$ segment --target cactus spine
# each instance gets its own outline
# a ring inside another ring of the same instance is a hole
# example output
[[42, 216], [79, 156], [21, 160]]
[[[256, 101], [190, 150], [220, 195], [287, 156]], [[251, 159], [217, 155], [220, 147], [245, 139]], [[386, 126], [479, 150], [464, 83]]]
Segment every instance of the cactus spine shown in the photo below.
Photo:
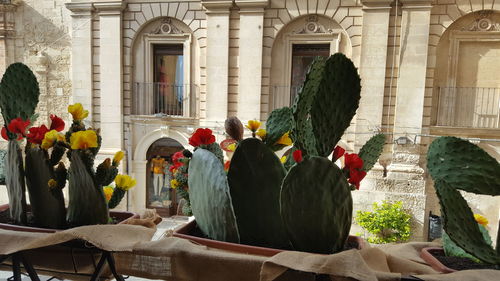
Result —
[[427, 168], [434, 181], [434, 186], [436, 190], [444, 217], [444, 228], [451, 240], [461, 248], [481, 261], [492, 264], [500, 265], [500, 248], [497, 243], [496, 252], [484, 238], [474, 218], [470, 207], [457, 189], [459, 189], [478, 194], [484, 194], [493, 196], [500, 195], [500, 166], [497, 161], [480, 148], [470, 142], [453, 137], [442, 137], [437, 139], [430, 145], [427, 156]]

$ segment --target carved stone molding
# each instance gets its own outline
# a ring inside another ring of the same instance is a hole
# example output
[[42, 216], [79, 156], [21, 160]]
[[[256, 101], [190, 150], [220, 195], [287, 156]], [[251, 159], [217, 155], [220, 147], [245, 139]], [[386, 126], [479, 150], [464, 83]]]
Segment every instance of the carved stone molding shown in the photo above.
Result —
[[170, 18], [166, 18], [162, 20], [158, 25], [151, 33], [152, 34], [183, 34], [183, 31], [181, 30], [177, 27], [175, 25]]
[[318, 20], [318, 16], [316, 15], [310, 15], [312, 16], [308, 16], [306, 22], [302, 28], [294, 32], [291, 33], [295, 34], [328, 34], [334, 32], [330, 29], [326, 29]]
[[500, 31], [500, 23], [499, 23], [491, 17], [493, 13], [493, 11], [481, 11], [475, 14], [478, 16], [476, 18], [473, 22], [466, 26], [461, 29], [464, 31]]

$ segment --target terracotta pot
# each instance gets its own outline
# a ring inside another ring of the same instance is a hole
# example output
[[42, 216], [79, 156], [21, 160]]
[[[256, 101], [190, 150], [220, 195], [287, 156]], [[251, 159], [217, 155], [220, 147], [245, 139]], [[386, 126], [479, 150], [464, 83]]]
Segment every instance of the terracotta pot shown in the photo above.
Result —
[[456, 270], [450, 268], [441, 263], [438, 259], [433, 256], [433, 253], [439, 253], [440, 255], [444, 255], [444, 251], [443, 248], [439, 247], [426, 247], [421, 250], [420, 257], [429, 265], [435, 270], [444, 273], [449, 273], [456, 272]]
[[[62, 230], [58, 229], [43, 228], [26, 226], [16, 225], [10, 224], [0, 223], [0, 229], [10, 230], [17, 231], [34, 232], [45, 233], [53, 233]], [[110, 211], [110, 216], [114, 217], [120, 221], [119, 224], [123, 223], [128, 220], [135, 218], [139, 218], [139, 215], [134, 213], [128, 212]], [[9, 209], [9, 204], [5, 204], [0, 206], [0, 212], [5, 211]], [[28, 211], [30, 210], [30, 206], [28, 204]]]
[[[173, 236], [186, 239], [208, 247], [224, 250], [241, 253], [248, 254], [257, 255], [270, 257], [287, 250], [262, 247], [233, 243], [219, 241], [206, 238], [203, 238], [192, 235], [193, 230], [197, 228], [196, 221], [192, 221], [187, 224], [176, 230], [174, 232]], [[352, 242], [356, 242], [358, 245], [358, 249], [361, 249], [365, 247], [365, 242], [362, 238], [355, 236], [349, 236], [348, 241]]]

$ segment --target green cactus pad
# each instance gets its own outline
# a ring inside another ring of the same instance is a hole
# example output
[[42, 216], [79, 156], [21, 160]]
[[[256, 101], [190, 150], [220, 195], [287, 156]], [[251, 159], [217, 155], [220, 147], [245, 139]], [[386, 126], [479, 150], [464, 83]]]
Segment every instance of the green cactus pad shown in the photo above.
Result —
[[[286, 172], [280, 161], [274, 153], [266, 145], [256, 138], [250, 138], [242, 141], [238, 146], [232, 158], [228, 176], [229, 186], [240, 237], [241, 243], [259, 246], [278, 248], [291, 248], [281, 219], [279, 207], [279, 199], [282, 180], [285, 176]], [[256, 215], [256, 207], [259, 211]]]
[[32, 71], [25, 65], [21, 63], [13, 63], [6, 70], [1, 81], [0, 88], [0, 106], [5, 123], [5, 124], [9, 124], [11, 120], [20, 117], [25, 120], [30, 119], [34, 112], [39, 100], [39, 88], [37, 80]]
[[27, 220], [26, 215], [25, 183], [23, 166], [22, 155], [18, 142], [15, 140], [9, 140], [6, 159], [6, 183], [9, 200], [9, 208], [11, 217], [15, 222], [25, 224]]
[[455, 188], [474, 193], [495, 196], [500, 195], [500, 164], [483, 150], [477, 146], [465, 140], [454, 137], [440, 137], [433, 141], [429, 148], [427, 156], [427, 167], [432, 177], [435, 181], [442, 180]]
[[68, 172], [69, 182], [69, 201], [67, 213], [67, 220], [70, 226], [77, 226], [97, 224], [108, 224], [108, 209], [104, 194], [101, 186], [97, 185], [91, 173], [92, 168], [85, 165], [82, 159], [82, 152], [74, 150], [71, 154], [71, 165]]
[[30, 172], [26, 174], [26, 182], [29, 195], [32, 213], [34, 217], [34, 221], [37, 226], [42, 227], [59, 229], [64, 228], [66, 221], [66, 211], [64, 203], [64, 197], [61, 189], [57, 188], [49, 189], [48, 185], [48, 181], [55, 178], [53, 168], [49, 163], [47, 152], [37, 147], [26, 149], [26, 170]]
[[[361, 87], [360, 80], [357, 70], [352, 61], [339, 52], [327, 59], [319, 81], [314, 81], [311, 83], [318, 83], [316, 92], [312, 106], [313, 110], [310, 111], [313, 130], [316, 138], [316, 144], [318, 155], [326, 157], [331, 154], [335, 146], [350, 125], [351, 121], [354, 116], [359, 105]], [[307, 81], [305, 85], [311, 82]]]
[[114, 188], [113, 194], [112, 195], [108, 203], [108, 208], [111, 209], [112, 209], [119, 205], [119, 204], [123, 198], [126, 192], [126, 191], [120, 188]]
[[221, 241], [236, 242], [240, 241], [234, 212], [228, 184], [225, 171], [221, 162], [213, 153], [199, 147], [194, 153], [189, 165], [189, 174], [188, 178], [189, 192], [189, 196], [193, 213], [196, 219], [197, 224], [204, 233], [204, 234], [213, 239]]
[[382, 153], [386, 138], [384, 134], [377, 134], [369, 139], [363, 146], [360, 151], [358, 155], [363, 161], [363, 170], [366, 172], [370, 171], [373, 167]]
[[352, 219], [352, 200], [350, 187], [341, 170], [325, 157], [311, 157], [292, 167], [283, 182], [280, 201], [282, 217], [290, 240], [295, 250], [326, 254], [336, 253], [342, 250], [348, 237]]
[[444, 215], [444, 229], [451, 239], [462, 249], [484, 262], [492, 264], [500, 264], [500, 258], [495, 251], [487, 242], [483, 237], [481, 232], [470, 208], [465, 200], [457, 190], [442, 180], [436, 180], [434, 184], [441, 206], [441, 210]]
[[292, 128], [291, 137], [294, 142], [294, 145], [306, 155], [318, 155], [318, 152], [316, 148], [316, 139], [314, 135], [310, 114], [311, 110], [316, 94], [319, 90], [325, 65], [325, 60], [322, 58], [316, 58], [311, 65], [308, 72], [303, 86], [299, 94], [296, 98], [292, 109], [295, 122], [295, 126]]
[[266, 145], [267, 145], [274, 151], [278, 150], [284, 147], [283, 145], [276, 145], [276, 142], [286, 133], [291, 131], [294, 123], [292, 110], [288, 107], [284, 107], [282, 108], [273, 110], [269, 116], [266, 122], [266, 129], [267, 133], [266, 137], [264, 141]]
[[[481, 262], [478, 259], [471, 255], [466, 252], [450, 239], [446, 232], [442, 232], [442, 240], [443, 248], [445, 252], [446, 256], [463, 257], [465, 257], [473, 260], [477, 262]], [[491, 238], [487, 229], [482, 225], [478, 225], [479, 228], [487, 244], [490, 245], [492, 244]]]

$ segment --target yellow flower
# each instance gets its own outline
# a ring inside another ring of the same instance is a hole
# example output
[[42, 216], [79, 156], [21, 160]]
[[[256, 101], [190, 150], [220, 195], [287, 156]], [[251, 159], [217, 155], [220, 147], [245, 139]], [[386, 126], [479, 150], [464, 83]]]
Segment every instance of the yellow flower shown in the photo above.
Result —
[[76, 103], [73, 105], [69, 105], [68, 107], [68, 111], [72, 116], [75, 121], [79, 121], [85, 119], [88, 115], [89, 114], [88, 110], [84, 110], [82, 104], [80, 103]]
[[95, 131], [91, 130], [87, 130], [85, 131], [79, 131], [72, 134], [71, 133], [70, 141], [71, 149], [81, 149], [94, 148], [98, 146], [97, 139], [97, 135]]
[[118, 166], [119, 162], [123, 159], [124, 155], [124, 152], [123, 151], [120, 151], [116, 152], [113, 158], [113, 164], [115, 164], [115, 166]]
[[256, 133], [256, 135], [262, 139], [263, 140], [264, 140], [267, 134], [267, 131], [264, 129], [259, 129]]
[[180, 182], [175, 179], [172, 179], [170, 182], [171, 187], [174, 189], [175, 189], [180, 186]]
[[106, 187], [103, 187], [104, 194], [107, 202], [109, 202], [109, 201], [111, 198], [114, 191], [113, 187], [109, 186], [104, 186]]
[[282, 156], [280, 159], [281, 163], [285, 164], [284, 163], [286, 162], [287, 158], [286, 156]]
[[115, 178], [115, 183], [116, 187], [121, 189], [125, 191], [127, 191], [136, 185], [136, 180], [131, 177], [127, 175], [118, 174]]
[[489, 223], [487, 219], [483, 216], [479, 214], [474, 214], [474, 219], [475, 217], [476, 222], [486, 227], [488, 224]]
[[49, 189], [53, 189], [53, 188], [57, 187], [57, 181], [53, 179], [51, 179], [48, 181], [48, 185]]
[[52, 147], [55, 143], [56, 141], [63, 142], [65, 141], [64, 135], [63, 134], [58, 132], [55, 130], [51, 130], [45, 134], [44, 138], [42, 141], [41, 147], [44, 149], [48, 149]]
[[289, 132], [286, 133], [282, 136], [278, 140], [276, 143], [276, 144], [280, 144], [288, 146], [292, 145], [292, 141], [289, 136]]
[[234, 143], [232, 143], [228, 145], [227, 148], [228, 150], [234, 152], [236, 149], [236, 144]]
[[249, 120], [247, 125], [244, 125], [253, 132], [257, 131], [261, 125], [261, 122], [260, 122], [256, 120]]

